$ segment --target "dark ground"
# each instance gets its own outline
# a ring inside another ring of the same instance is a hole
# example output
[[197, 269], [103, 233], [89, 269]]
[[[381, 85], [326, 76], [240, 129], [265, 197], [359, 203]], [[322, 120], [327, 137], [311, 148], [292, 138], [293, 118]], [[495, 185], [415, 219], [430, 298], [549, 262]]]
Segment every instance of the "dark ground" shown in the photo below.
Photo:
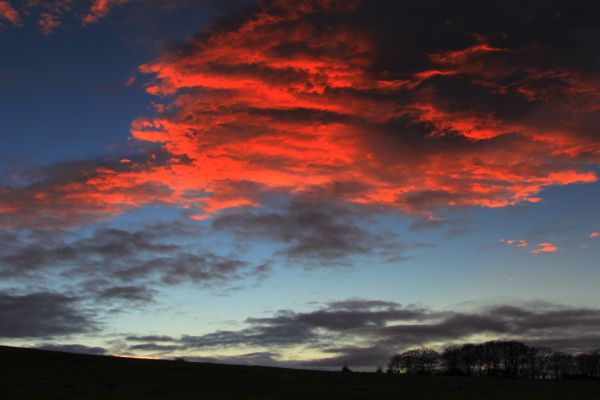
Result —
[[0, 400], [69, 399], [237, 399], [341, 399], [345, 400], [360, 399], [442, 399], [446, 400], [459, 399], [600, 399], [600, 382], [552, 382], [483, 378], [432, 376], [393, 376], [384, 374], [324, 372], [274, 368], [131, 359], [71, 354], [0, 346]]

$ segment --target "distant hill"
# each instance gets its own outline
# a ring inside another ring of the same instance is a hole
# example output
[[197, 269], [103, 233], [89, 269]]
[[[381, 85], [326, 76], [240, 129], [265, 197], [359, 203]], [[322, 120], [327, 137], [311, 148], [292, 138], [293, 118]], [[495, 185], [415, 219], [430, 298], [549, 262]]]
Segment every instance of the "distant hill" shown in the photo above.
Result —
[[600, 382], [561, 382], [438, 376], [405, 376], [369, 373], [350, 373], [298, 370], [281, 368], [196, 363], [177, 361], [146, 360], [76, 354], [0, 346], [0, 400], [69, 399], [182, 399], [262, 399], [338, 399], [342, 400], [365, 399], [430, 399], [434, 400], [473, 399], [505, 399], [509, 400], [530, 399], [600, 399]]

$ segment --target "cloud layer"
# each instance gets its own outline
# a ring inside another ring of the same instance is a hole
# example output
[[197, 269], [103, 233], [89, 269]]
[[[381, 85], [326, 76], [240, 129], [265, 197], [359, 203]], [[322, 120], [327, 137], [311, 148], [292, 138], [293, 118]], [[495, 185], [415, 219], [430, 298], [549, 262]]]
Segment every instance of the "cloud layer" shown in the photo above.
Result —
[[174, 222], [167, 224], [146, 224], [130, 230], [108, 227], [99, 227], [86, 233], [66, 231], [24, 230], [17, 233], [0, 231], [0, 276], [6, 283], [18, 286], [31, 286], [71, 293], [87, 301], [92, 301], [95, 308], [99, 310], [105, 305], [127, 305], [126, 310], [134, 305], [152, 302], [160, 289], [185, 284], [200, 287], [217, 287], [221, 290], [226, 290], [236, 285], [249, 284], [265, 275], [269, 270], [268, 262], [258, 263], [238, 258], [228, 249], [218, 253], [206, 249], [205, 243], [199, 239], [203, 232], [193, 225]]
[[[330, 303], [313, 311], [280, 310], [271, 316], [246, 319], [246, 328], [233, 331], [222, 330], [198, 336], [184, 335], [179, 338], [161, 336], [151, 337], [129, 337], [130, 350], [164, 354], [176, 352], [193, 353], [210, 351], [213, 355], [230, 348], [247, 349], [261, 349], [258, 354], [280, 355], [293, 348], [292, 354], [313, 353], [318, 352], [321, 356], [312, 360], [300, 360], [274, 356], [283, 365], [338, 368], [345, 364], [366, 367], [382, 366], [394, 352], [417, 346], [442, 346], [448, 344], [501, 338], [519, 340], [533, 345], [548, 346], [561, 350], [572, 352], [593, 350], [600, 347], [600, 309], [570, 307], [546, 303], [499, 304], [479, 307], [469, 311], [441, 311], [415, 306], [403, 306], [395, 302], [359, 299], [350, 299]], [[223, 360], [231, 360], [230, 355]]]
[[140, 67], [152, 79], [146, 91], [161, 97], [157, 116], [138, 118], [131, 126], [134, 139], [161, 145], [164, 156], [151, 155], [146, 161], [119, 164], [91, 165], [85, 175], [77, 174], [53, 181], [50, 177], [1, 189], [0, 209], [8, 220], [61, 212], [64, 223], [118, 213], [156, 201], [186, 208], [195, 217], [202, 218], [223, 209], [260, 204], [260, 194], [266, 191], [327, 196], [355, 203], [391, 207], [409, 213], [430, 216], [436, 208], [452, 206], [502, 207], [520, 202], [539, 202], [543, 187], [596, 182], [593, 168], [600, 161], [597, 59], [588, 55], [598, 53], [599, 24], [588, 16], [598, 14], [597, 5], [587, 3], [575, 9], [562, 2], [526, 2], [518, 5], [457, 3], [451, 6], [435, 1], [427, 7], [407, 2], [342, 2], [332, 1], [301, 2], [293, 7], [283, 1], [266, 2], [201, 33], [184, 46]]
[[600, 310], [596, 308], [577, 307], [538, 302], [484, 305], [469, 309], [457, 310], [439, 310], [413, 305], [404, 306], [396, 302], [355, 298], [331, 302], [309, 311], [279, 310], [268, 316], [250, 317], [245, 320], [245, 327], [237, 330], [219, 330], [200, 335], [184, 334], [178, 337], [163, 335], [128, 335], [117, 341], [107, 342], [105, 347], [93, 347], [61, 343], [65, 335], [90, 332], [97, 328], [94, 316], [78, 309], [77, 299], [57, 294], [40, 292], [26, 295], [5, 293], [0, 295], [0, 321], [11, 321], [0, 325], [0, 337], [28, 339], [37, 338], [54, 339], [55, 343], [45, 342], [37, 346], [55, 350], [100, 354], [111, 353], [168, 357], [184, 355], [194, 360], [302, 367], [338, 368], [342, 365], [371, 368], [385, 363], [393, 353], [420, 346], [440, 347], [451, 344], [499, 339], [520, 341], [535, 346], [543, 346], [569, 352], [591, 351], [600, 348]]

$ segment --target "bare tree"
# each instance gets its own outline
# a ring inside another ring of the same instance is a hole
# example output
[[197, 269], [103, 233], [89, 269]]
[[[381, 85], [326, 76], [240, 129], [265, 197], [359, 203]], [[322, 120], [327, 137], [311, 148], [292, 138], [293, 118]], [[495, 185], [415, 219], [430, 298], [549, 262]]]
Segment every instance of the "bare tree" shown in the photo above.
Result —
[[574, 357], [568, 354], [561, 352], [554, 352], [549, 359], [550, 369], [552, 372], [552, 378], [556, 380], [560, 380], [566, 376], [573, 374], [574, 369], [575, 361]]

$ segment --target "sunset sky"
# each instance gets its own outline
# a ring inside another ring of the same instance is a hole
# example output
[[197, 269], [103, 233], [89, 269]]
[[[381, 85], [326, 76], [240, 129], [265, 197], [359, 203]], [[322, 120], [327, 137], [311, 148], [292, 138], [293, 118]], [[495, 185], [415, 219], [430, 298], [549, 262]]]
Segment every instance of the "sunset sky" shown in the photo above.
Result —
[[509, 338], [571, 352], [600, 349], [600, 18], [600, 3], [587, 1], [299, 0], [224, 1], [150, 0], [0, 0], [0, 344], [93, 353], [313, 368], [376, 368], [397, 351], [424, 345], [438, 348], [451, 344]]

